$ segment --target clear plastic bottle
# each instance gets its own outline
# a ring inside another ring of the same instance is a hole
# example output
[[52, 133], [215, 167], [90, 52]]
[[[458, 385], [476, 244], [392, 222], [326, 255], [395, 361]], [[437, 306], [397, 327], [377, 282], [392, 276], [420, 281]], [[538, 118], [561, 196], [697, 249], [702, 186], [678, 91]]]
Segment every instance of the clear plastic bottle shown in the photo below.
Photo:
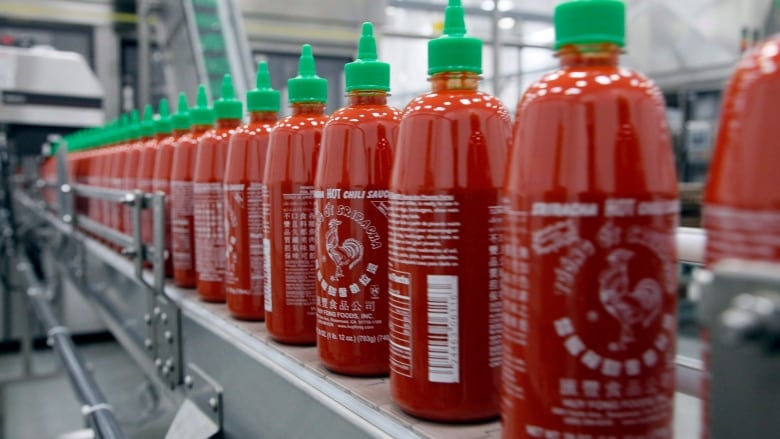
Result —
[[[389, 351], [387, 277], [387, 199], [392, 159], [399, 131], [400, 111], [387, 105], [390, 77], [390, 65], [378, 60], [372, 23], [364, 23], [356, 60], [345, 65], [345, 75], [348, 105], [332, 114], [324, 128], [315, 181], [315, 216], [317, 251], [317, 346], [320, 359], [327, 368], [340, 373], [361, 376], [383, 375], [389, 372]], [[354, 318], [345, 319], [338, 316], [344, 306]]]
[[498, 415], [501, 354], [499, 273], [501, 250], [501, 213], [499, 197], [510, 139], [511, 125], [509, 114], [497, 97], [478, 90], [482, 48], [481, 40], [466, 35], [463, 9], [458, 0], [451, 0], [446, 10], [443, 35], [428, 42], [428, 68], [432, 91], [412, 100], [404, 111], [390, 182], [388, 228], [389, 242], [390, 360], [392, 397], [404, 411], [416, 416], [439, 421], [464, 422], [488, 419]]
[[160, 141], [156, 156], [153, 177], [153, 190], [163, 192], [166, 196], [165, 206], [166, 218], [165, 226], [166, 246], [168, 253], [165, 264], [165, 272], [167, 277], [173, 277], [172, 220], [172, 204], [171, 179], [173, 168], [175, 149], [177, 145], [190, 132], [191, 120], [185, 93], [179, 93], [178, 111], [170, 117], [169, 123], [172, 130], [171, 135]]
[[222, 82], [221, 98], [215, 101], [214, 108], [216, 119], [216, 126], [199, 139], [195, 160], [195, 169], [193, 179], [194, 225], [197, 280], [198, 293], [203, 300], [214, 302], [225, 302], [224, 272], [225, 268], [224, 201], [223, 185], [225, 173], [229, 138], [241, 124], [242, 104], [235, 97], [230, 75], [226, 74]]
[[624, 41], [625, 4], [615, 0], [589, 0], [564, 2], [555, 8], [556, 51], [561, 67], [533, 83], [518, 104], [513, 139], [504, 188], [506, 222], [502, 284], [504, 356], [502, 390], [503, 437], [558, 437], [671, 438], [674, 395], [677, 277], [675, 238], [679, 207], [675, 167], [662, 94], [645, 76], [617, 65]]
[[247, 108], [250, 119], [248, 123], [236, 129], [230, 140], [224, 184], [225, 202], [226, 250], [225, 288], [228, 309], [234, 317], [249, 320], [265, 320], [264, 304], [263, 251], [262, 181], [271, 130], [275, 124], [280, 107], [280, 91], [272, 89], [267, 63], [259, 62], [255, 89], [247, 92]]
[[311, 46], [304, 44], [301, 53], [298, 76], [288, 80], [288, 95], [293, 113], [276, 124], [271, 134], [263, 181], [264, 209], [264, 263], [266, 325], [270, 336], [281, 343], [311, 345], [316, 343], [315, 243], [313, 186], [323, 127], [328, 119], [324, 112], [327, 99], [327, 80], [317, 76]]
[[193, 183], [195, 168], [195, 157], [199, 141], [208, 132], [213, 129], [215, 118], [214, 111], [208, 104], [208, 99], [205, 86], [200, 84], [197, 94], [196, 104], [190, 111], [192, 126], [189, 133], [181, 137], [174, 148], [173, 162], [171, 173], [171, 196], [172, 240], [174, 275], [174, 281], [177, 286], [189, 288], [197, 287], [196, 259], [194, 235]]

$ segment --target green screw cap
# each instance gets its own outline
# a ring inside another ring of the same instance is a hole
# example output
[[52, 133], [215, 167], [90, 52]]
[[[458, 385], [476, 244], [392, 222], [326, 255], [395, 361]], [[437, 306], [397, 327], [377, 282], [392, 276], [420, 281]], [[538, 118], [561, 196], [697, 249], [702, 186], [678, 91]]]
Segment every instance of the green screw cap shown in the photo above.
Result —
[[362, 31], [358, 46], [358, 50], [356, 60], [345, 65], [346, 90], [349, 92], [355, 90], [375, 90], [390, 91], [390, 65], [384, 62], [378, 61], [376, 42], [373, 32], [373, 24], [365, 21], [362, 25]]
[[129, 141], [136, 140], [141, 137], [141, 128], [139, 119], [139, 113], [137, 109], [134, 109], [130, 114], [128, 123], [126, 126], [126, 134], [125, 138]]
[[217, 119], [241, 119], [243, 115], [243, 107], [241, 101], [235, 98], [235, 93], [230, 74], [224, 74], [223, 81], [221, 87], [221, 97], [214, 102], [214, 111]]
[[247, 100], [247, 110], [251, 112], [279, 112], [280, 108], [280, 92], [271, 87], [270, 76], [267, 63], [262, 60], [258, 65], [256, 80], [256, 88], [247, 92], [246, 98]]
[[215, 118], [214, 110], [208, 106], [208, 98], [205, 85], [201, 84], [198, 89], [196, 101], [196, 106], [190, 110], [190, 114], [192, 122], [192, 125], [205, 125], [214, 126]]
[[482, 41], [474, 37], [466, 36], [465, 21], [464, 17], [465, 13], [460, 0], [449, 0], [445, 13], [443, 35], [428, 42], [428, 74], [432, 75], [438, 73], [452, 71], [482, 73]]
[[159, 118], [155, 122], [155, 126], [157, 134], [170, 134], [173, 129], [168, 100], [166, 98], [162, 98], [159, 103], [158, 110]]
[[151, 137], [155, 135], [155, 127], [154, 112], [153, 108], [151, 104], [147, 104], [144, 109], [144, 116], [143, 120], [140, 124], [140, 129], [141, 137]]
[[308, 44], [302, 45], [301, 54], [299, 62], [299, 75], [288, 80], [288, 97], [290, 103], [326, 103], [328, 93], [327, 84], [327, 80], [316, 75], [315, 61], [312, 52], [312, 47]]
[[171, 120], [172, 124], [174, 130], [189, 130], [192, 124], [186, 94], [181, 91], [178, 98], [178, 103], [177, 112], [171, 116]]
[[623, 1], [613, 0], [577, 0], [561, 3], [554, 9], [554, 25], [556, 37], [554, 49], [558, 49], [565, 45], [576, 44], [603, 43], [613, 43], [621, 47], [625, 46], [625, 5]]

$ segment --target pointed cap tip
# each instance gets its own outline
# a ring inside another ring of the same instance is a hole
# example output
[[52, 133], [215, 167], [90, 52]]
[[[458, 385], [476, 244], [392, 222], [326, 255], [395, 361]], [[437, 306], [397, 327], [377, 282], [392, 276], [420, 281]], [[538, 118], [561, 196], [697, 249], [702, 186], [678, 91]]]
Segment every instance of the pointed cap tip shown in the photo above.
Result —
[[166, 117], [170, 115], [170, 108], [169, 103], [167, 98], [162, 98], [159, 103], [158, 106], [158, 114], [162, 117]]
[[373, 24], [370, 22], [364, 22], [362, 25], [362, 30], [358, 45], [357, 59], [362, 60], [377, 60], [377, 53], [376, 40], [373, 33]]
[[209, 107], [208, 95], [205, 84], [200, 84], [197, 93], [196, 104], [190, 111], [190, 117], [191, 115], [193, 125], [213, 125], [215, 117], [213, 109]]
[[157, 132], [163, 134], [167, 134], [171, 133], [173, 129], [172, 122], [168, 100], [167, 98], [162, 98], [158, 105], [158, 113], [159, 117], [155, 122], [155, 128]]
[[178, 96], [177, 112], [185, 112], [189, 110], [189, 105], [187, 99], [186, 93], [182, 92], [180, 92]]
[[171, 118], [172, 126], [174, 130], [188, 130], [191, 125], [191, 119], [189, 111], [189, 107], [186, 94], [183, 92], [179, 92], [178, 99], [177, 112], [172, 115]]

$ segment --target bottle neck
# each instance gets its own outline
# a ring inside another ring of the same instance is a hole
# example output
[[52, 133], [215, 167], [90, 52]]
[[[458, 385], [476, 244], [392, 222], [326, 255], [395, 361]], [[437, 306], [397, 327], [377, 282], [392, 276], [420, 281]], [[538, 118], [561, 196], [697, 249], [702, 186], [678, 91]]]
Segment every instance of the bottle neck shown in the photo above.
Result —
[[193, 125], [190, 132], [194, 134], [201, 134], [213, 128], [213, 127], [214, 126], [205, 124], [203, 125]]
[[444, 72], [435, 74], [430, 77], [431, 86], [433, 91], [452, 90], [477, 90], [478, 84], [480, 78], [478, 74], [474, 72], [462, 72]]
[[349, 105], [387, 105], [387, 92], [380, 90], [353, 90], [347, 94]]
[[186, 134], [191, 131], [187, 129], [174, 129], [172, 134], [175, 136], [181, 136]]
[[621, 49], [618, 45], [611, 43], [599, 43], [597, 44], [589, 44], [567, 45], [560, 48], [557, 53], [562, 68], [600, 66], [617, 66]]
[[232, 118], [228, 119], [217, 119], [216, 124], [216, 128], [219, 129], [229, 129], [237, 127], [241, 124], [241, 119], [235, 119]]
[[250, 123], [274, 123], [278, 120], [278, 116], [276, 112], [266, 111], [253, 111], [249, 113], [250, 115]]
[[325, 110], [325, 104], [320, 102], [314, 102], [310, 103], [292, 103], [291, 105], [292, 115], [323, 115]]

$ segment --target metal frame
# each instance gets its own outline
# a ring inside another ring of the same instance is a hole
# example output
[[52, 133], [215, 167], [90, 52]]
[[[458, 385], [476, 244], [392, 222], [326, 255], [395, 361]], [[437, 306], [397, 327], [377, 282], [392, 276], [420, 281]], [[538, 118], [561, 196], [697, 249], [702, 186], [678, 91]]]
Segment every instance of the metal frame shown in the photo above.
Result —
[[26, 293], [30, 306], [45, 329], [48, 338], [47, 343], [54, 348], [66, 370], [79, 400], [82, 404], [82, 414], [87, 417], [100, 438], [107, 439], [121, 439], [125, 437], [114, 415], [112, 406], [108, 404], [94, 379], [85, 366], [83, 361], [78, 354], [67, 327], [61, 325], [51, 309], [44, 286], [40, 282], [35, 275], [32, 266], [23, 253], [19, 252], [16, 256], [19, 261], [16, 266], [17, 270], [22, 273], [28, 286]]

